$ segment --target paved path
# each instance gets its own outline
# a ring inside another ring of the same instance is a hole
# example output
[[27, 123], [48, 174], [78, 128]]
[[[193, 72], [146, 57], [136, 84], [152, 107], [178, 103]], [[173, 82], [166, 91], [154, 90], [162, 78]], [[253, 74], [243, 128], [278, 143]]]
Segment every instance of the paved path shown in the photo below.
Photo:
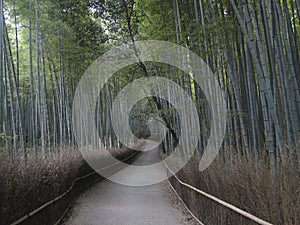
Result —
[[[143, 187], [134, 187], [126, 186], [114, 183], [106, 179], [105, 181], [99, 182], [79, 197], [74, 207], [71, 211], [66, 225], [175, 225], [196, 224], [184, 209], [182, 205], [174, 204], [174, 196], [165, 181], [159, 184]], [[154, 150], [143, 153], [134, 163], [136, 165], [148, 165], [154, 163], [159, 159], [157, 151]]]

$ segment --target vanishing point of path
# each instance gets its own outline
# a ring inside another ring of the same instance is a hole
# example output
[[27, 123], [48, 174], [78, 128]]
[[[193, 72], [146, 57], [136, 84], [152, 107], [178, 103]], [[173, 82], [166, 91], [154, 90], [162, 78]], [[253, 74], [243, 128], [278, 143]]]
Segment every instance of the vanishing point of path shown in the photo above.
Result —
[[[98, 183], [84, 193], [79, 197], [69, 215], [65, 225], [176, 225], [197, 224], [188, 213], [169, 187], [166, 182], [144, 187], [134, 187], [121, 185], [107, 180], [105, 180]], [[152, 164], [158, 161], [158, 150], [143, 152], [133, 164], [138, 165], [147, 165]]]

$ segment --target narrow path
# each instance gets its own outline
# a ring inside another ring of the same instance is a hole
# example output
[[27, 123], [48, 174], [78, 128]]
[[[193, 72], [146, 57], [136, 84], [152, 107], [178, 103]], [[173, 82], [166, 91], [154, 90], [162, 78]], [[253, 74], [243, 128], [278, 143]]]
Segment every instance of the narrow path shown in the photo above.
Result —
[[[95, 185], [79, 197], [70, 213], [69, 218], [65, 225], [175, 225], [196, 224], [191, 218], [185, 210], [182, 205], [178, 205], [178, 200], [174, 201], [174, 195], [165, 182], [159, 184], [143, 187], [134, 187], [126, 186], [114, 183], [108, 180], [105, 180]], [[145, 152], [133, 163], [136, 165], [148, 165], [157, 162], [159, 158], [157, 149], [152, 151]], [[173, 203], [177, 201], [177, 205]]]

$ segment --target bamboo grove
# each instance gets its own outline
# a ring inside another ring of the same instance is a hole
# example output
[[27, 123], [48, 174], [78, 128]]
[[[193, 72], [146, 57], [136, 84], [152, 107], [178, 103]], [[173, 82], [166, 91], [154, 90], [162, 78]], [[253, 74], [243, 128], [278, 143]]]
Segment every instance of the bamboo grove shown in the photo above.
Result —
[[[4, 1], [0, 0], [0, 61], [0, 74], [1, 78], [0, 93], [1, 104], [0, 111], [1, 147], [12, 157], [21, 153], [26, 159], [29, 152], [46, 156], [67, 145], [75, 145], [72, 130], [71, 109], [74, 93], [81, 76], [90, 63], [110, 47], [131, 41], [152, 39], [169, 41], [185, 46], [203, 58], [217, 77], [226, 97], [228, 113], [226, 137], [223, 144], [223, 153], [231, 156], [248, 157], [268, 157], [273, 172], [284, 161], [293, 169], [298, 170], [299, 151], [300, 117], [300, 60], [299, 56], [300, 8], [300, 0], [263, 0], [259, 1], [245, 0], [128, 0], [116, 1], [86, 0], [56, 2], [51, 0]], [[198, 152], [203, 151], [209, 130], [209, 110], [206, 106], [205, 97], [189, 76], [177, 77], [180, 72], [168, 67], [148, 64], [125, 69], [109, 81], [98, 102], [98, 113], [97, 122], [100, 135], [107, 145], [119, 145], [112, 129], [110, 118], [110, 107], [116, 95], [126, 84], [137, 78], [149, 75], [164, 76], [177, 82], [191, 94], [201, 116], [201, 141]], [[148, 112], [161, 114], [170, 131], [165, 140], [165, 148], [169, 149], [176, 144], [177, 130], [177, 115], [169, 104], [158, 99], [142, 102], [138, 116], [142, 117]]]

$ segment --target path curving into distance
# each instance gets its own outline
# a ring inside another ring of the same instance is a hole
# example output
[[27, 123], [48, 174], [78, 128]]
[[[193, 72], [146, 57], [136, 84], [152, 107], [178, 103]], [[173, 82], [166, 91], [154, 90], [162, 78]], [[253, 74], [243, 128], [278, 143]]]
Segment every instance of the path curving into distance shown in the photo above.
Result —
[[[107, 180], [105, 180], [98, 183], [85, 192], [78, 198], [69, 214], [65, 225], [188, 225], [186, 224], [193, 225], [197, 224], [188, 213], [169, 187], [167, 182], [144, 187], [134, 187], [121, 185]], [[158, 149], [150, 151], [147, 151], [142, 153], [132, 165], [148, 165], [160, 161]], [[142, 176], [142, 174], [135, 174], [135, 176]]]

